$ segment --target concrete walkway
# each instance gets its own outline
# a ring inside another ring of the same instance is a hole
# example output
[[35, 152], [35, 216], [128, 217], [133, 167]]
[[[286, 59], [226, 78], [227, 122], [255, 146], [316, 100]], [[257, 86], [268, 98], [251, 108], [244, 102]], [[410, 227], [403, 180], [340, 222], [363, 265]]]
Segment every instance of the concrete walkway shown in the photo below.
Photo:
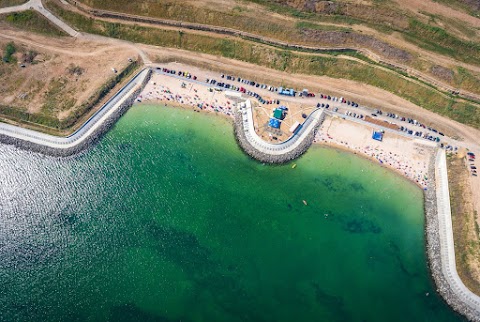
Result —
[[440, 251], [442, 271], [446, 280], [458, 299], [464, 304], [469, 307], [476, 319], [480, 320], [480, 297], [472, 292], [464, 285], [459, 276], [456, 269], [454, 242], [451, 214], [450, 200], [448, 182], [448, 176], [446, 158], [446, 154], [444, 150], [439, 150], [436, 157], [435, 175], [436, 181], [437, 211], [439, 226]]
[[41, 0], [31, 0], [26, 3], [22, 5], [4, 8], [0, 9], [0, 14], [4, 14], [29, 10], [35, 10], [44, 16], [59, 28], [72, 37], [76, 37], [80, 34], [68, 25], [59, 19], [46, 9], [43, 6]]
[[9, 14], [9, 13], [25, 11], [30, 9], [32, 0], [28, 2], [21, 5], [15, 6], [10, 7], [0, 8], [0, 14]]
[[72, 28], [43, 7], [41, 0], [31, 0], [28, 2], [33, 9], [37, 11], [48, 19], [54, 24], [69, 35], [73, 37], [75, 37], [79, 36], [79, 33]]
[[302, 142], [319, 124], [323, 120], [324, 114], [322, 109], [318, 109], [311, 113], [302, 125], [301, 129], [287, 141], [277, 144], [268, 143], [258, 136], [254, 128], [253, 114], [250, 101], [248, 100], [240, 106], [240, 111], [242, 114], [243, 124], [243, 128], [246, 138], [252, 147], [262, 153], [275, 156], [282, 155], [289, 153], [296, 149]]
[[32, 143], [41, 146], [63, 150], [70, 149], [84, 142], [101, 126], [108, 120], [111, 115], [117, 111], [136, 90], [140, 88], [150, 71], [148, 68], [140, 72], [113, 97], [79, 129], [71, 135], [67, 137], [61, 137], [50, 135], [0, 122], [0, 135], [4, 135], [13, 138]]

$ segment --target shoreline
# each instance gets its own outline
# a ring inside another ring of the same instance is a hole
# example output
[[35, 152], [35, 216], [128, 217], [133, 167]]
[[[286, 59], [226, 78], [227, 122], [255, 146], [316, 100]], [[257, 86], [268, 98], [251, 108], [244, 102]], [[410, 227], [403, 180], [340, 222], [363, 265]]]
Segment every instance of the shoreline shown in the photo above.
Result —
[[360, 152], [345, 146], [330, 142], [315, 141], [313, 144], [314, 145], [321, 147], [334, 149], [356, 155], [366, 160], [367, 160], [376, 165], [386, 169], [407, 180], [423, 191], [425, 191], [424, 187], [420, 184], [412, 179], [406, 176], [399, 170], [394, 167], [384, 163], [380, 163], [376, 158]]
[[[380, 163], [378, 159], [356, 150], [351, 147], [334, 143], [335, 142], [314, 141], [309, 145], [313, 145], [324, 148], [329, 148], [356, 155], [384, 168], [414, 184], [417, 187], [423, 191], [422, 196], [424, 208], [424, 221], [423, 231], [425, 243], [424, 250], [429, 276], [436, 287], [436, 291], [447, 305], [451, 307], [453, 311], [471, 321], [480, 321], [480, 314], [477, 309], [473, 308], [466, 303], [468, 301], [462, 301], [460, 294], [464, 295], [466, 294], [458, 291], [459, 288], [465, 287], [461, 280], [455, 281], [452, 277], [450, 272], [445, 272], [445, 266], [448, 266], [450, 262], [443, 257], [445, 238], [439, 230], [446, 229], [441, 227], [441, 215], [439, 209], [440, 200], [438, 198], [437, 176], [435, 171], [439, 171], [436, 159], [439, 154], [446, 153], [442, 150], [437, 148], [430, 154], [427, 172], [430, 179], [425, 183], [426, 187], [406, 175], [399, 170], [387, 163]], [[466, 296], [468, 300], [475, 301], [476, 294], [471, 293], [473, 297]], [[251, 155], [240, 146], [244, 152], [251, 157]], [[236, 127], [234, 122], [234, 131], [236, 131]], [[452, 284], [456, 286], [454, 290]], [[189, 108], [183, 106], [181, 108]]]
[[173, 108], [178, 108], [180, 109], [192, 111], [196, 113], [200, 113], [208, 115], [214, 115], [222, 118], [229, 121], [233, 124], [234, 120], [234, 117], [232, 116], [227, 115], [223, 113], [210, 110], [200, 110], [197, 108], [176, 102], [170, 102], [166, 103], [165, 101], [159, 100], [151, 100], [153, 101], [143, 102], [145, 101], [139, 102], [135, 102], [133, 106], [137, 105], [138, 106], [156, 106], [161, 105], [162, 107]]
[[[141, 81], [141, 86], [133, 85], [123, 94], [121, 89], [112, 99], [113, 107], [107, 104], [99, 110], [100, 114], [94, 116], [85, 123], [79, 131], [86, 128], [86, 132], [72, 142], [67, 142], [78, 133], [65, 138], [56, 138], [56, 140], [68, 140], [62, 144], [47, 140], [50, 136], [32, 131], [36, 136], [26, 135], [24, 140], [17, 137], [24, 129], [13, 127], [10, 135], [0, 132], [0, 141], [8, 144], [45, 154], [64, 157], [69, 156], [84, 150], [100, 139], [135, 102], [153, 105], [163, 105], [169, 108], [191, 109], [197, 112], [207, 112], [233, 121], [233, 129], [237, 142], [244, 153], [260, 162], [271, 163], [285, 163], [300, 157], [314, 143], [360, 156], [401, 176], [412, 182], [423, 190], [425, 218], [424, 232], [425, 236], [425, 251], [427, 255], [427, 265], [438, 292], [448, 305], [454, 310], [473, 321], [480, 321], [480, 309], [470, 304], [476, 302], [477, 294], [461, 292], [465, 287], [461, 280], [452, 275], [452, 257], [445, 255], [449, 236], [444, 234], [453, 234], [451, 228], [440, 227], [446, 216], [445, 211], [441, 214], [439, 208], [448, 201], [448, 216], [451, 216], [449, 205], [449, 201], [439, 199], [441, 193], [437, 184], [437, 171], [442, 175], [435, 158], [446, 151], [435, 148], [430, 151], [424, 151], [432, 148], [432, 146], [419, 145], [415, 140], [410, 139], [401, 141], [401, 149], [411, 153], [421, 152], [423, 158], [429, 155], [428, 169], [417, 171], [410, 164], [411, 173], [403, 172], [388, 163], [406, 155], [391, 153], [400, 147], [397, 139], [383, 143], [383, 148], [369, 149], [369, 146], [354, 145], [354, 139], [365, 144], [371, 133], [370, 126], [356, 124], [355, 126], [363, 128], [364, 136], [357, 132], [343, 128], [340, 132], [334, 132], [331, 121], [326, 133], [328, 139], [334, 140], [329, 133], [347, 135], [348, 139], [344, 142], [341, 136], [336, 137], [340, 142], [330, 142], [321, 138], [324, 122], [312, 127], [312, 122], [303, 129], [312, 128], [292, 151], [272, 150], [267, 148], [265, 153], [252, 146], [246, 136], [249, 130], [244, 128], [248, 122], [253, 127], [253, 119], [246, 123], [243, 113], [227, 101], [218, 102], [218, 97], [204, 108], [202, 104], [184, 104], [182, 96], [176, 94], [174, 101], [146, 99], [143, 103], [143, 95], [149, 87], [152, 70], [148, 68], [148, 75]], [[335, 127], [349, 125], [337, 117]], [[421, 183], [414, 176], [420, 177], [424, 172], [429, 175]], [[453, 253], [453, 273], [457, 274], [454, 259]], [[409, 164], [402, 164], [400, 159], [397, 164], [406, 168]], [[194, 102], [201, 101], [199, 95], [195, 95]], [[367, 151], [374, 151], [376, 155], [368, 155]], [[45, 137], [43, 141], [35, 137]], [[175, 102], [179, 96], [181, 102]], [[264, 142], [268, 145], [275, 146], [270, 143]], [[448, 196], [448, 181], [446, 190]]]
[[[374, 164], [386, 169], [407, 180], [423, 191], [425, 191], [423, 186], [419, 183], [411, 178], [407, 176], [401, 171], [390, 165], [386, 163], [380, 163], [377, 158], [370, 156], [369, 155], [353, 149], [344, 145], [338, 144], [333, 142], [329, 142], [321, 141], [314, 140], [311, 145], [324, 148], [329, 148], [356, 155], [364, 159], [369, 161]], [[209, 110], [200, 110], [194, 107], [183, 104], [179, 104], [178, 102], [169, 102], [168, 104], [164, 101], [160, 100], [151, 101], [138, 103], [138, 102], [134, 105], [143, 106], [154, 106], [161, 105], [162, 107], [173, 108], [178, 108], [208, 115], [212, 115], [220, 117], [225, 120], [227, 120], [235, 127], [235, 119], [231, 116], [229, 116], [223, 113]]]

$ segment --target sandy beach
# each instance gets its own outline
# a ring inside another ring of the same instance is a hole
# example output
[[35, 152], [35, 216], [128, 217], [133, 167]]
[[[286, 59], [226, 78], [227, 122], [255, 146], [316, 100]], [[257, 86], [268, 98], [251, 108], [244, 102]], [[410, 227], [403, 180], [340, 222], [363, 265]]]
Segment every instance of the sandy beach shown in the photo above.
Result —
[[[374, 127], [359, 124], [336, 117], [327, 117], [317, 133], [315, 143], [341, 148], [368, 158], [381, 165], [392, 169], [414, 182], [423, 189], [427, 188], [428, 180], [427, 171], [433, 147], [423, 140], [410, 139], [390, 133], [386, 133], [382, 142], [376, 141], [371, 138]], [[228, 117], [233, 117], [233, 113], [236, 103], [235, 99], [227, 96], [228, 91], [217, 91], [203, 84], [176, 78], [166, 75], [155, 73], [152, 78], [136, 101], [148, 103], [161, 103], [170, 106], [180, 106], [206, 112], [210, 112], [224, 115]], [[265, 115], [266, 107], [258, 105], [255, 110], [262, 114], [261, 120]], [[288, 104], [293, 115], [297, 113], [295, 104]], [[263, 137], [268, 137], [263, 133], [258, 133]], [[257, 129], [263, 127], [256, 124]]]
[[224, 115], [233, 118], [233, 110], [236, 103], [234, 98], [230, 98], [223, 92], [217, 91], [205, 85], [195, 83], [161, 74], [154, 73], [150, 81], [146, 86], [142, 93], [137, 97], [137, 102], [160, 103], [170, 106], [175, 106], [187, 108], [191, 108], [198, 111], [210, 112]]
[[[313, 110], [317, 102], [325, 102], [317, 97], [285, 97], [261, 88], [242, 84], [236, 80], [229, 81], [217, 72], [181, 64], [171, 63], [164, 66], [177, 71], [189, 72], [190, 78], [161, 73], [155, 70], [149, 83], [138, 97], [137, 102], [166, 104], [165, 105], [192, 109], [198, 112], [206, 112], [218, 114], [232, 119], [236, 104], [240, 100], [250, 99], [252, 103], [255, 127], [258, 135], [268, 142], [277, 143], [284, 141], [291, 135], [289, 127], [296, 122], [303, 123], [303, 115], [309, 115]], [[414, 137], [410, 138], [389, 132], [385, 133], [382, 143], [372, 139], [372, 130], [379, 130], [375, 124], [369, 125], [361, 124], [338, 117], [328, 116], [318, 131], [314, 143], [340, 148], [370, 159], [382, 166], [387, 167], [406, 177], [423, 189], [427, 187], [429, 180], [427, 171], [432, 153], [435, 146], [433, 142], [419, 139]], [[248, 89], [260, 94], [263, 98], [279, 100], [280, 104], [264, 104], [246, 94], [242, 94], [240, 98], [234, 96], [240, 95], [238, 91], [224, 90], [216, 90], [214, 85], [207, 84], [206, 79], [214, 79], [239, 86], [244, 86]], [[268, 121], [273, 111], [279, 105], [287, 106], [288, 111], [280, 129], [273, 131], [268, 126]], [[474, 198], [480, 194], [480, 180], [476, 177], [470, 177], [470, 184]], [[342, 108], [338, 103], [327, 101], [333, 106], [339, 106], [342, 112]], [[476, 210], [480, 208], [478, 204], [474, 201]], [[196, 81], [192, 81], [195, 75]]]
[[327, 117], [316, 135], [315, 142], [321, 144], [340, 148], [368, 158], [378, 163], [382, 166], [388, 167], [396, 171], [412, 181], [425, 190], [429, 179], [427, 173], [430, 160], [434, 147], [423, 141], [415, 139], [410, 139], [387, 132], [384, 135], [382, 143], [372, 139], [372, 131], [376, 128], [359, 124], [336, 117]]

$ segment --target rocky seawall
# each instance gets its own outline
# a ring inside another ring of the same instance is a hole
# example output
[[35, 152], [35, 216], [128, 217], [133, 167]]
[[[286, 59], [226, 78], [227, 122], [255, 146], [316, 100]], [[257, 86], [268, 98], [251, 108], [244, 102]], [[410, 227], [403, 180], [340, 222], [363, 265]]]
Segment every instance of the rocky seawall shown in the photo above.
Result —
[[237, 142], [244, 152], [253, 159], [264, 163], [273, 164], [283, 164], [298, 158], [305, 153], [312, 144], [317, 130], [321, 123], [317, 124], [314, 129], [310, 132], [296, 148], [283, 154], [277, 155], [270, 154], [262, 152], [257, 149], [250, 143], [245, 134], [243, 119], [241, 115], [241, 112], [237, 111], [234, 118], [234, 133]]
[[[102, 112], [106, 112], [110, 109], [115, 108], [111, 114], [105, 120], [93, 120], [95, 125], [90, 125], [91, 128], [95, 126], [95, 130], [88, 135], [85, 139], [79, 139], [77, 144], [67, 148], [59, 148], [50, 146], [47, 144], [36, 143], [4, 134], [0, 134], [0, 142], [6, 144], [14, 145], [19, 148], [48, 155], [50, 156], [63, 157], [71, 156], [87, 149], [97, 143], [103, 135], [111, 129], [121, 116], [123, 116], [133, 104], [138, 96], [150, 79], [152, 72], [150, 69], [141, 83], [134, 91], [130, 93], [118, 107], [105, 105], [97, 113]], [[72, 136], [80, 132], [82, 128], [86, 126], [86, 122], [80, 129], [75, 132]], [[95, 124], [95, 122], [102, 122], [99, 124]]]

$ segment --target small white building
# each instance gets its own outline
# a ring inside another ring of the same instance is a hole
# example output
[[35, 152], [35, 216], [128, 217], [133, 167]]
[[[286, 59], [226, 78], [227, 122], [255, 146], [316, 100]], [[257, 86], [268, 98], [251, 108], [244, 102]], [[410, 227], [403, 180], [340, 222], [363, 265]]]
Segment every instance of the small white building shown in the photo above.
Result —
[[231, 91], [227, 90], [226, 92], [225, 90], [225, 95], [230, 98], [233, 99], [240, 99], [242, 98], [242, 94], [239, 92]]
[[294, 133], [298, 130], [301, 125], [298, 121], [296, 122], [291, 126], [289, 131], [292, 133]]

